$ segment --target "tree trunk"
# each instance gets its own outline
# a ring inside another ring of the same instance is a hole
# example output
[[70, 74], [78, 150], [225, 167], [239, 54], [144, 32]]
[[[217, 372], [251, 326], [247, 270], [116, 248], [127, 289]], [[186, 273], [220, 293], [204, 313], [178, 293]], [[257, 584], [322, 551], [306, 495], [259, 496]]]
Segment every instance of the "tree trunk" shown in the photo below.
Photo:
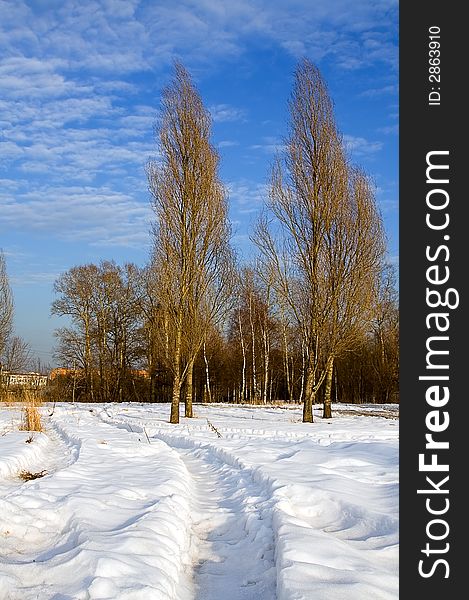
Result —
[[300, 392], [298, 400], [299, 405], [304, 403], [305, 383], [306, 358], [306, 352], [304, 342], [302, 344], [302, 350], [301, 354], [302, 358], [301, 375], [301, 381]]
[[284, 367], [286, 383], [287, 393], [287, 400], [291, 401], [293, 397], [292, 384], [293, 376], [290, 380], [289, 356], [287, 334], [287, 328], [284, 323], [282, 326], [283, 331], [284, 353]]
[[303, 410], [303, 422], [313, 423], [313, 407], [315, 399], [314, 378], [314, 373], [310, 367], [306, 374], [306, 382], [304, 391]]
[[241, 314], [238, 310], [238, 323], [240, 336], [240, 340], [242, 352], [243, 361], [242, 366], [242, 384], [240, 396], [240, 401], [243, 402], [246, 400], [246, 352], [243, 334], [241, 320]]
[[267, 331], [265, 327], [263, 333], [264, 365], [264, 376], [263, 399], [263, 404], [267, 404], [268, 391], [269, 379], [269, 356], [270, 346]]
[[323, 409], [323, 418], [332, 418], [331, 403], [331, 396], [333, 375], [334, 365], [334, 357], [330, 356], [327, 362], [325, 382], [325, 387]]
[[205, 390], [208, 401], [210, 404], [212, 401], [212, 397], [211, 393], [210, 380], [209, 365], [208, 360], [206, 354], [206, 345], [204, 341], [203, 348], [203, 352], [205, 367], [206, 381], [205, 386]]
[[180, 375], [175, 373], [173, 384], [172, 397], [170, 419], [170, 424], [179, 424], [179, 414], [180, 392]]
[[255, 336], [254, 323], [252, 311], [252, 297], [250, 294], [249, 301], [249, 314], [251, 334], [252, 365], [252, 384], [251, 403], [257, 404], [258, 400], [257, 375], [256, 371], [257, 367], [256, 362]]
[[193, 377], [194, 363], [194, 359], [192, 359], [188, 366], [186, 381], [185, 409], [185, 417], [192, 418], [193, 416], [192, 406], [193, 396]]
[[182, 332], [180, 327], [178, 327], [176, 338], [176, 343], [174, 352], [173, 363], [174, 378], [173, 381], [172, 397], [170, 419], [171, 424], [179, 424], [179, 409], [181, 386], [180, 359], [181, 361], [181, 350]]

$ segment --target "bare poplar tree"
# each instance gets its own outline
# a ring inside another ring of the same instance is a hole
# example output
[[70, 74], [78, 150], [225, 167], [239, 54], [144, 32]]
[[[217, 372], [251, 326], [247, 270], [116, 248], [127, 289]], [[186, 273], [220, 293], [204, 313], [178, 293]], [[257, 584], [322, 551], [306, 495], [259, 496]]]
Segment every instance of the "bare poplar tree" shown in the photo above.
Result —
[[[218, 155], [210, 142], [211, 126], [210, 116], [184, 67], [177, 62], [173, 82], [163, 90], [161, 120], [157, 131], [161, 161], [150, 163], [148, 170], [149, 187], [157, 220], [154, 229], [154, 254], [155, 268], [159, 271], [158, 284], [159, 305], [167, 324], [168, 362], [173, 378], [170, 423], [179, 423], [179, 406], [182, 386], [187, 375], [192, 372], [195, 358], [203, 344], [208, 326], [223, 317], [232, 277], [232, 254], [229, 245], [230, 233], [226, 192], [218, 176]], [[186, 416], [192, 416], [191, 397], [186, 397]], [[191, 374], [187, 385], [191, 389]]]
[[[304, 382], [302, 386], [304, 422], [313, 422], [313, 407], [318, 390], [333, 367], [333, 361], [342, 343], [345, 347], [344, 332], [353, 330], [368, 294], [359, 290], [360, 277], [365, 277], [364, 284], [371, 279], [383, 248], [379, 219], [374, 211], [373, 199], [365, 178], [348, 166], [343, 143], [336, 126], [332, 102], [319, 70], [307, 60], [303, 60], [296, 69], [294, 87], [289, 104], [290, 128], [284, 159], [278, 158], [273, 166], [268, 207], [273, 219], [265, 215], [260, 219], [254, 240], [261, 252], [266, 272], [274, 271], [276, 276], [274, 285], [283, 305], [287, 306], [302, 335]], [[360, 229], [368, 219], [372, 219], [368, 229], [377, 235], [377, 248], [360, 251]]]
[[342, 198], [335, 211], [334, 226], [327, 231], [323, 273], [323, 282], [324, 292], [329, 298], [329, 310], [325, 327], [325, 342], [324, 346], [326, 373], [323, 417], [331, 418], [331, 393], [334, 361], [344, 353], [355, 349], [371, 326], [376, 313], [376, 304], [375, 299], [381, 275], [385, 251], [385, 239], [383, 226], [370, 182], [361, 170], [349, 168], [348, 194]]
[[13, 302], [11, 290], [9, 283], [5, 260], [3, 252], [0, 249], [0, 398], [2, 394], [3, 378], [2, 373], [4, 369], [5, 355], [12, 329], [13, 313]]

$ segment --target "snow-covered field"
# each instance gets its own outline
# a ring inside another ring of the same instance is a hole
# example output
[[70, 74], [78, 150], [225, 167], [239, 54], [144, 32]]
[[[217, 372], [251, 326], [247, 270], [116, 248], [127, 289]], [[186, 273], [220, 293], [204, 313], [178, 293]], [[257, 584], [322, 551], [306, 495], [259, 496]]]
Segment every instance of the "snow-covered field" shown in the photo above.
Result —
[[[196, 418], [169, 425], [169, 405], [129, 404], [58, 404], [50, 418], [51, 406], [41, 407], [46, 432], [33, 434], [18, 430], [20, 410], [0, 405], [0, 600], [375, 600], [398, 599], [398, 407], [394, 405], [337, 405], [333, 420], [321, 419], [319, 406], [314, 424], [303, 424], [299, 407], [243, 407], [230, 405], [194, 406]], [[47, 472], [44, 476], [27, 482], [19, 477], [20, 471]]]

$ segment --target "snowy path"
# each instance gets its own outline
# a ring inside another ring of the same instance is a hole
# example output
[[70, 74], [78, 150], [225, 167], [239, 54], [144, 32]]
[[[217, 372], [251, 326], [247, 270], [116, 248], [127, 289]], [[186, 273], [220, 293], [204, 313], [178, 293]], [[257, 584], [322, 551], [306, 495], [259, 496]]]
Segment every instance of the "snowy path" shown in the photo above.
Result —
[[[197, 407], [200, 416], [192, 420], [182, 419], [179, 426], [168, 425], [162, 407], [155, 406], [153, 414], [142, 412], [141, 407], [109, 405], [101, 412], [101, 418], [129, 431], [145, 432], [151, 439], [160, 440], [180, 453], [198, 489], [212, 495], [223, 512], [223, 497], [210, 491], [221, 489], [231, 473], [235, 474], [233, 481], [241, 498], [257, 498], [258, 512], [269, 526], [269, 536], [274, 546], [275, 568], [275, 586], [270, 597], [279, 600], [336, 600], [340, 597], [355, 600], [370, 598], [377, 600], [395, 600], [398, 583], [398, 480], [396, 467], [398, 463], [397, 420], [379, 417], [367, 418], [355, 414], [329, 421], [317, 421], [314, 427], [301, 424], [286, 411], [267, 409], [257, 419], [253, 410], [225, 407]], [[257, 598], [258, 594], [243, 596], [231, 586], [220, 585], [221, 592], [210, 594], [204, 569], [212, 573], [214, 559], [209, 559], [209, 563], [196, 578], [201, 600], [233, 598]], [[246, 565], [251, 565], [260, 547], [254, 535], [241, 551], [247, 553]], [[203, 480], [207, 469], [219, 477], [215, 488]], [[215, 538], [206, 530], [207, 547], [216, 554]], [[206, 503], [202, 498], [199, 514], [211, 513], [213, 503]], [[235, 520], [244, 519], [244, 513], [237, 509]], [[217, 565], [226, 574], [225, 560]], [[231, 493], [225, 490], [225, 504]], [[215, 433], [210, 426], [210, 422], [216, 425]], [[236, 551], [237, 542], [233, 542], [232, 549]], [[189, 462], [194, 456], [199, 462]], [[203, 530], [198, 536], [204, 538]]]
[[198, 548], [195, 572], [196, 600], [275, 600], [274, 541], [267, 499], [261, 496], [248, 477], [209, 455], [209, 451], [201, 449], [180, 449], [180, 455], [195, 483], [195, 498], [192, 515]]
[[[44, 512], [39, 520], [34, 510], [29, 510], [28, 501], [23, 501], [38, 489], [34, 482], [26, 482], [18, 476], [21, 471], [33, 473], [44, 472], [47, 477], [70, 466], [78, 459], [80, 445], [66, 438], [58, 427], [48, 423], [45, 433], [11, 432], [14, 447], [15, 438], [22, 438], [21, 453], [4, 451], [0, 465], [0, 525], [5, 524], [1, 531], [3, 540], [0, 546], [0, 561], [10, 562], [14, 564], [27, 563], [30, 559], [29, 555], [32, 549], [39, 553], [56, 543], [60, 544], [60, 535], [56, 534], [61, 528], [55, 505], [52, 510]], [[40, 492], [33, 502], [33, 506], [39, 502]], [[12, 508], [12, 506], [21, 508], [21, 512]]]
[[[272, 528], [272, 498], [254, 482], [249, 471], [234, 467], [226, 463], [211, 446], [193, 447], [187, 439], [171, 435], [155, 434], [151, 442], [161, 440], [178, 452], [192, 480], [193, 497], [191, 507], [192, 533], [192, 551], [194, 567], [195, 600], [276, 600], [275, 586], [276, 572], [274, 560], [274, 536]], [[142, 424], [131, 424], [125, 421], [114, 422], [108, 411], [101, 415], [107, 424], [133, 432], [147, 432]]]

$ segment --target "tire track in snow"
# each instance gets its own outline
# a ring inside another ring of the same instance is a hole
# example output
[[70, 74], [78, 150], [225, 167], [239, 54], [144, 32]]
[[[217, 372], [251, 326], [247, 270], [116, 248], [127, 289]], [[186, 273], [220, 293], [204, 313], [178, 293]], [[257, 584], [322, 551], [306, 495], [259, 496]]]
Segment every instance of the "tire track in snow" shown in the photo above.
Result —
[[[150, 438], [163, 441], [180, 455], [194, 484], [195, 495], [191, 513], [193, 528], [192, 553], [194, 558], [194, 570], [195, 600], [276, 600], [276, 591], [275, 541], [272, 526], [272, 499], [254, 480], [250, 470], [227, 463], [220, 452], [206, 444], [195, 443], [184, 437], [149, 432]], [[107, 423], [134, 433], [147, 431], [143, 425], [122, 420], [116, 421], [106, 410], [99, 417]]]
[[[63, 525], [56, 505], [54, 510], [42, 511], [40, 517], [27, 508], [28, 500], [23, 504], [21, 514], [11, 508], [25, 499], [32, 498], [37, 503], [48, 497], [37, 490], [37, 482], [44, 478], [49, 478], [71, 466], [79, 456], [80, 446], [79, 442], [68, 437], [62, 429], [53, 422], [48, 422], [43, 433], [21, 432], [32, 440], [24, 448], [24, 453], [2, 457], [2, 472], [4, 477], [0, 484], [0, 534], [3, 540], [0, 546], [0, 558], [4, 561], [14, 563], [28, 562], [32, 544], [39, 553], [44, 550], [62, 542]], [[30, 481], [24, 481], [18, 476], [22, 470], [34, 473], [45, 471], [44, 477]], [[34, 537], [34, 544], [30, 541]]]
[[265, 498], [249, 476], [216, 459], [207, 449], [177, 449], [194, 481], [196, 494], [192, 515], [197, 548], [197, 560], [194, 573], [197, 600], [274, 600], [275, 592], [274, 542], [269, 507], [269, 500]]

